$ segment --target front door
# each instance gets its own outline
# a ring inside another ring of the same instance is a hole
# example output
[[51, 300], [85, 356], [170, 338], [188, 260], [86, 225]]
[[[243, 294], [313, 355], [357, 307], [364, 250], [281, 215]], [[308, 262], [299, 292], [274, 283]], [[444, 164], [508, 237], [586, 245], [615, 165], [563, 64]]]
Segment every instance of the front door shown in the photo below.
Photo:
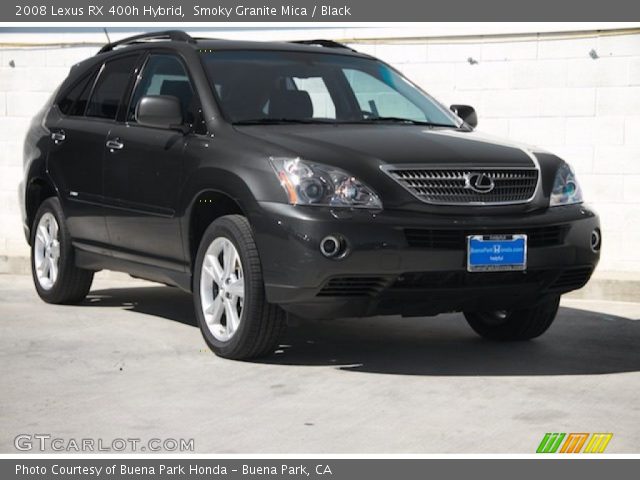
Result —
[[128, 109], [125, 123], [118, 124], [110, 131], [105, 147], [104, 174], [104, 189], [107, 226], [114, 255], [125, 259], [180, 271], [184, 271], [186, 265], [182, 245], [180, 219], [177, 214], [180, 190], [183, 180], [183, 162], [188, 161], [184, 155], [187, 144], [192, 135], [175, 130], [149, 127], [137, 124], [135, 112], [137, 104], [144, 95], [169, 95], [177, 97], [183, 107], [183, 117], [188, 124], [197, 101], [193, 88], [183, 63], [175, 55], [162, 53], [149, 56], [137, 81]]

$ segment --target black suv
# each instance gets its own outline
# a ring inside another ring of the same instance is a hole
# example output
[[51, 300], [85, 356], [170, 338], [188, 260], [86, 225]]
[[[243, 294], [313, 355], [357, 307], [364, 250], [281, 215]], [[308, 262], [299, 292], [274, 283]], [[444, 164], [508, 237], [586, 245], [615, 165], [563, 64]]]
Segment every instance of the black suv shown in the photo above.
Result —
[[552, 153], [489, 138], [475, 132], [476, 114], [472, 107], [461, 105], [445, 108], [390, 66], [370, 56], [328, 40], [279, 43], [195, 39], [183, 32], [171, 31], [137, 36], [106, 45], [97, 55], [72, 67], [70, 74], [30, 126], [24, 147], [25, 178], [20, 188], [25, 233], [32, 250], [32, 269], [37, 293], [50, 303], [80, 302], [89, 292], [94, 272], [106, 268], [193, 291], [197, 318], [204, 338], [216, 354], [238, 360], [272, 353], [285, 326], [286, 313], [310, 319], [394, 314], [420, 316], [463, 311], [472, 328], [484, 338], [521, 341], [541, 335], [557, 314], [560, 295], [585, 285], [598, 262], [601, 239], [598, 216], [584, 202], [572, 168]]

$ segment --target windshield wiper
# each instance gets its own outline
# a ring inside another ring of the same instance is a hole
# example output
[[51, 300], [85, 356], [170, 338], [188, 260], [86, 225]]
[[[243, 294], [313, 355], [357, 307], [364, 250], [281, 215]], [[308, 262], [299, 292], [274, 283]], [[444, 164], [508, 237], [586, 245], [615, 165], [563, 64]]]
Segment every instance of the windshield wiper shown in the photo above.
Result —
[[353, 121], [347, 122], [350, 123], [394, 123], [403, 123], [407, 124], [424, 126], [435, 127], [460, 128], [459, 126], [450, 124], [445, 124], [426, 121], [420, 121], [406, 118], [398, 117], [384, 117], [381, 116], [377, 117], [373, 117], [360, 120]]
[[250, 125], [273, 124], [333, 124], [337, 122], [331, 120], [313, 119], [315, 118], [306, 119], [284, 118], [257, 118], [255, 119], [249, 119], [233, 122], [234, 125]]
[[444, 124], [425, 121], [421, 121], [399, 117], [375, 117], [358, 120], [346, 120], [348, 121], [313, 118], [302, 119], [288, 118], [260, 118], [241, 120], [232, 123], [235, 125], [255, 125], [278, 124], [327, 124], [331, 125], [346, 124], [364, 124], [387, 123], [400, 123], [414, 125], [433, 127], [460, 128], [459, 126], [450, 124]]

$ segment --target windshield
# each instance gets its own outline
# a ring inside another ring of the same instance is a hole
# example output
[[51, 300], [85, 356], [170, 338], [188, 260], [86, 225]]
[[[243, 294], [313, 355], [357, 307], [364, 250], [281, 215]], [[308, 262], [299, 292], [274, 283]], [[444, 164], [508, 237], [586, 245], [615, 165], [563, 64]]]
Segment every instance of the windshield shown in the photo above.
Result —
[[377, 60], [352, 56], [309, 52], [277, 51], [229, 51], [206, 51], [202, 53], [206, 70], [224, 114], [233, 124], [274, 123], [370, 123], [386, 122], [433, 125], [447, 127], [459, 127], [460, 120], [388, 66]]

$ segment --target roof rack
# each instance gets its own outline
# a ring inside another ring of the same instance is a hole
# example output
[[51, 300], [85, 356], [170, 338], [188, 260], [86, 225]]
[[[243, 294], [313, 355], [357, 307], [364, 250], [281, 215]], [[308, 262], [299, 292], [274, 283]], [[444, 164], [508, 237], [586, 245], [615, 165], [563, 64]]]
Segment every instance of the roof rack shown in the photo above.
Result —
[[99, 50], [98, 54], [112, 51], [115, 47], [140, 43], [147, 40], [161, 40], [180, 41], [190, 43], [196, 43], [196, 40], [184, 31], [176, 30], [170, 30], [168, 31], [152, 32], [129, 37], [123, 39], [118, 41], [106, 44]]
[[341, 43], [330, 40], [322, 39], [317, 39], [313, 40], [303, 40], [293, 41], [289, 43], [308, 45], [314, 45], [329, 48], [344, 49], [349, 50], [353, 52], [357, 51]]

